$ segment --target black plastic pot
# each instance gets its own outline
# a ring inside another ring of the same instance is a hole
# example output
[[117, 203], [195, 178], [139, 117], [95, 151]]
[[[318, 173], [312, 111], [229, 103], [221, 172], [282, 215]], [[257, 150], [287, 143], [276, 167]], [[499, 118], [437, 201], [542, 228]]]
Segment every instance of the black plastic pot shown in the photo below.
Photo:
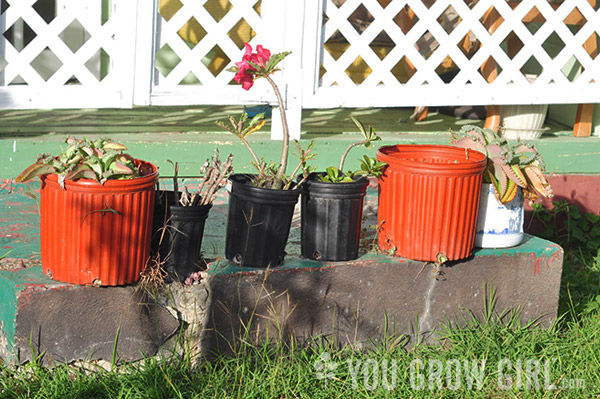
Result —
[[191, 274], [199, 270], [197, 263], [200, 258], [202, 241], [205, 222], [212, 204], [193, 207], [174, 205], [174, 193], [170, 191], [160, 191], [156, 202], [153, 226], [152, 249], [153, 253], [159, 253], [164, 268], [171, 277], [183, 281]]
[[320, 174], [312, 174], [304, 184], [301, 203], [301, 250], [302, 256], [310, 259], [328, 261], [343, 261], [355, 259], [358, 257], [364, 198], [369, 182], [366, 177], [360, 177], [349, 183], [335, 183], [321, 182], [316, 180]]
[[241, 174], [233, 174], [229, 178], [232, 184], [229, 206], [225, 252], [227, 259], [241, 266], [258, 267], [278, 266], [284, 263], [285, 251], [295, 206], [298, 201], [300, 190], [276, 190], [254, 187], [251, 182], [253, 175]]

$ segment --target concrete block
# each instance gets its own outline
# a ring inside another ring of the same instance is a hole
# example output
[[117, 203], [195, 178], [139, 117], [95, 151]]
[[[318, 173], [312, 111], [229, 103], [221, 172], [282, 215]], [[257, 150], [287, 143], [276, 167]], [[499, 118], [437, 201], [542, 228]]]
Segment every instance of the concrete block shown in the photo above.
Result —
[[211, 302], [206, 333], [203, 342], [205, 350], [229, 351], [242, 338], [257, 341], [276, 337], [286, 340], [292, 337], [301, 340], [320, 335], [341, 345], [350, 344], [360, 347], [383, 338], [386, 334], [405, 335], [410, 340], [435, 337], [433, 333], [448, 322], [464, 323], [472, 314], [481, 316], [486, 310], [486, 303], [493, 294], [496, 302], [493, 311], [498, 314], [505, 310], [517, 311], [522, 323], [535, 321], [547, 327], [556, 319], [562, 270], [563, 250], [556, 244], [528, 235], [525, 242], [518, 247], [502, 250], [479, 250], [469, 259], [441, 267], [437, 272], [431, 264], [369, 253], [353, 262], [322, 264], [297, 258], [288, 259], [285, 266], [270, 270], [243, 269], [217, 263], [211, 265]]
[[149, 298], [134, 287], [79, 287], [50, 280], [37, 268], [0, 272], [0, 319], [2, 326], [0, 337], [0, 356], [13, 362], [30, 359], [32, 354], [46, 353], [45, 360], [65, 361], [93, 359], [111, 359], [117, 334], [117, 353], [121, 359], [134, 360], [174, 348], [168, 340], [183, 324], [186, 349], [229, 353], [242, 341], [258, 343], [267, 339], [304, 340], [321, 337], [340, 345], [350, 345], [360, 348], [382, 339], [387, 335], [404, 336], [409, 344], [422, 339], [432, 339], [445, 322], [463, 323], [473, 315], [480, 317], [488, 310], [490, 296], [495, 298], [494, 313], [499, 314], [506, 310], [517, 313], [522, 323], [533, 321], [547, 327], [556, 319], [562, 270], [563, 250], [557, 244], [527, 235], [525, 242], [518, 247], [501, 250], [478, 250], [471, 258], [437, 268], [430, 264], [370, 252], [351, 262], [321, 263], [290, 255], [283, 266], [272, 269], [240, 268], [220, 259], [211, 263], [199, 282], [191, 286], [174, 283], [167, 285], [155, 299]]
[[179, 321], [166, 310], [158, 305], [142, 291], [133, 286], [104, 288], [84, 287], [63, 283], [48, 279], [39, 266], [28, 269], [0, 272], [0, 300], [2, 304], [0, 312], [1, 331], [0, 338], [0, 356], [10, 362], [22, 362], [31, 359], [33, 353], [37, 355], [44, 353], [44, 361], [49, 362], [53, 361], [66, 362], [74, 360], [103, 359], [108, 360], [112, 358], [115, 341], [119, 359], [133, 360], [155, 355], [160, 347], [179, 327]]

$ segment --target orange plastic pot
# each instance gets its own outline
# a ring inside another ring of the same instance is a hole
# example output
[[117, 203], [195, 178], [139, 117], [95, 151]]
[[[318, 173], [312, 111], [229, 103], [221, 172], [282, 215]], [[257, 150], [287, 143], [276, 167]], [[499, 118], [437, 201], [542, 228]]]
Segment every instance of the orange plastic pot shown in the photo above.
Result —
[[441, 145], [395, 145], [381, 147], [377, 154], [377, 159], [388, 164], [383, 175], [379, 178], [379, 198], [378, 217], [379, 227], [378, 242], [381, 249], [388, 253], [416, 260], [427, 261], [437, 261], [438, 254], [442, 253], [450, 260], [456, 260], [468, 257], [472, 252], [474, 245], [483, 171], [486, 165], [486, 155], [476, 151]]
[[129, 180], [109, 180], [102, 185], [96, 181], [84, 179], [74, 181], [66, 180], [64, 189], [60, 187], [57, 175], [42, 176], [40, 205], [41, 209], [41, 254], [43, 271], [52, 279], [73, 284], [110, 286], [129, 284], [137, 281], [146, 264], [149, 257], [155, 186], [158, 180], [158, 172], [156, 166], [150, 164], [153, 172], [145, 176]]

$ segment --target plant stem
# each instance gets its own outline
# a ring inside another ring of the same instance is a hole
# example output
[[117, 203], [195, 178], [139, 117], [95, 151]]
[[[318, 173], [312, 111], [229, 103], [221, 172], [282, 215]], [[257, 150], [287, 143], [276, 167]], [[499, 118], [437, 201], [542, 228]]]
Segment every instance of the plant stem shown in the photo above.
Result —
[[[257, 169], [259, 168], [260, 162], [260, 161], [256, 154], [253, 150], [248, 142], [245, 138], [246, 137], [238, 136], [242, 142], [246, 147], [250, 153], [254, 160], [256, 164]], [[260, 168], [259, 171], [260, 173]]]
[[[295, 176], [298, 172], [302, 166], [302, 161], [300, 161], [293, 171], [291, 176]], [[293, 180], [290, 180], [284, 187], [284, 189], [289, 189], [290, 186], [293, 182]]]
[[277, 86], [269, 75], [264, 76], [271, 85], [273, 89], [277, 99], [280, 113], [284, 136], [280, 164], [272, 186], [273, 189], [281, 189], [283, 185], [283, 180], [287, 166], [288, 159], [289, 139], [289, 133], [285, 111], [284, 104], [281, 95]]
[[338, 169], [342, 172], [343, 172], [343, 166], [346, 158], [351, 149], [357, 146], [362, 145], [366, 142], [364, 141], [360, 141], [362, 142], [353, 143], [348, 146], [342, 155]]
[[221, 170], [215, 169], [216, 168], [211, 169], [213, 173], [208, 190], [202, 198], [201, 205], [211, 204], [213, 201], [217, 191], [220, 187], [220, 184], [227, 174], [231, 172], [233, 159], [233, 155], [230, 155], [222, 166]]
[[173, 178], [174, 186], [174, 205], [178, 205], [179, 201], [178, 177], [178, 172], [179, 166], [178, 168], [178, 164], [176, 161], [175, 163], [171, 162], [173, 164], [174, 168], [174, 174]]
[[[306, 161], [306, 154], [311, 151], [310, 150], [305, 153], [304, 153], [302, 148], [298, 140], [294, 140], [294, 142], [300, 155], [300, 160], [298, 164], [295, 168], [291, 175], [292, 176], [296, 176], [296, 175], [303, 166]], [[303, 178], [300, 183], [299, 181], [293, 189], [295, 189], [301, 186], [301, 185], [308, 177], [305, 172], [304, 174], [303, 172]], [[284, 186], [284, 190], [288, 190], [291, 185], [293, 181], [294, 180], [291, 180], [287, 182], [288, 183]]]

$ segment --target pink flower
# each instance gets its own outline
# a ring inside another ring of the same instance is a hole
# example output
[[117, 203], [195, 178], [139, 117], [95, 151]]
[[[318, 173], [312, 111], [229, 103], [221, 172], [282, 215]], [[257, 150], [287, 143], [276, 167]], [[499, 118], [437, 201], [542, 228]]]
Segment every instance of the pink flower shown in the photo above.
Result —
[[238, 71], [234, 77], [235, 81], [242, 84], [242, 89], [248, 90], [252, 87], [256, 76], [253, 72], [258, 72], [249, 62], [251, 62], [263, 70], [266, 68], [266, 63], [271, 56], [271, 52], [263, 47], [262, 45], [258, 45], [256, 49], [256, 53], [252, 53], [252, 46], [245, 42], [245, 52], [241, 62], [234, 63], [238, 67]]
[[244, 45], [245, 47], [245, 51], [244, 55], [242, 59], [243, 61], [247, 61], [251, 59], [252, 53], [252, 47], [249, 43], [245, 43]]
[[257, 53], [251, 54], [251, 58], [250, 61], [264, 69], [265, 67], [266, 69], [266, 63], [271, 56], [271, 54], [269, 50], [268, 49], [264, 49], [262, 45], [258, 45], [256, 49]]
[[255, 76], [251, 73], [247, 71], [255, 70], [247, 62], [243, 61], [235, 64], [238, 68], [238, 72], [235, 74], [234, 79], [237, 82], [242, 84], [242, 89], [249, 90], [253, 85]]
[[245, 53], [243, 57], [241, 62], [237, 62], [234, 64], [238, 67], [238, 71], [234, 77], [235, 81], [242, 84], [242, 89], [249, 90], [253, 85], [255, 76], [251, 73], [257, 70], [249, 64], [248, 61], [252, 61], [252, 47], [247, 43], [245, 43]]

